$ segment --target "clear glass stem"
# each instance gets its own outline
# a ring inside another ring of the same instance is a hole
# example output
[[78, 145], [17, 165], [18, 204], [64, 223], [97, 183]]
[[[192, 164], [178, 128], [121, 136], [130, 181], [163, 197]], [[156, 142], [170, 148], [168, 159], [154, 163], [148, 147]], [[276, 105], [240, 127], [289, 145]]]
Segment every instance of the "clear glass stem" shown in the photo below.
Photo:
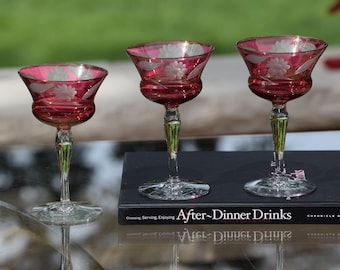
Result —
[[287, 173], [285, 167], [284, 156], [286, 136], [288, 123], [288, 114], [285, 105], [276, 105], [274, 104], [272, 108], [271, 117], [270, 116], [274, 146], [274, 159], [270, 165], [274, 168], [274, 172], [272, 172], [270, 177], [266, 177], [248, 182], [244, 185], [245, 190], [251, 193], [259, 196], [272, 197], [285, 198], [289, 200], [293, 197], [297, 197], [309, 194], [315, 190], [316, 185], [306, 180], [305, 177], [297, 177], [292, 173]]
[[166, 107], [166, 110], [164, 118], [164, 126], [166, 138], [168, 155], [168, 177], [165, 179], [153, 180], [140, 185], [138, 189], [139, 193], [151, 199], [166, 200], [189, 200], [201, 197], [207, 195], [210, 189], [209, 185], [204, 183], [199, 180], [188, 178], [183, 179], [179, 177], [179, 172], [177, 155], [179, 148], [179, 136], [181, 123], [179, 111], [178, 107]]
[[62, 233], [62, 239], [61, 254], [60, 269], [63, 270], [72, 270], [73, 268], [71, 259], [70, 248], [70, 227], [68, 226], [63, 226], [61, 227]]
[[270, 119], [271, 121], [271, 125], [273, 137], [274, 147], [274, 161], [272, 164], [273, 167], [275, 167], [275, 175], [285, 174], [286, 172], [284, 158], [284, 153], [286, 137], [288, 122], [288, 113], [286, 109], [286, 105], [273, 105]]
[[282, 243], [278, 244], [277, 243], [276, 250], [276, 270], [284, 270], [284, 247]]
[[176, 270], [178, 269], [179, 257], [178, 252], [178, 248], [177, 244], [174, 244], [172, 247], [171, 256], [171, 260], [170, 269], [172, 270]]
[[56, 135], [55, 143], [57, 152], [58, 165], [60, 170], [60, 180], [61, 192], [60, 199], [61, 203], [66, 203], [70, 202], [69, 178], [69, 173], [72, 151], [72, 143], [73, 145], [71, 129], [58, 129]]
[[181, 122], [178, 107], [173, 108], [166, 108], [164, 119], [164, 126], [166, 138], [168, 155], [169, 178], [168, 181], [174, 182], [179, 181], [178, 163], [177, 158], [179, 142], [179, 137]]
[[69, 173], [72, 151], [72, 146], [73, 144], [71, 130], [58, 128], [56, 135], [55, 142], [58, 164], [60, 171], [60, 186], [61, 192], [59, 201], [49, 203], [39, 206], [33, 208], [32, 214], [42, 221], [48, 224], [59, 225], [72, 225], [89, 223], [95, 220], [102, 212], [101, 208], [85, 202], [70, 202]]

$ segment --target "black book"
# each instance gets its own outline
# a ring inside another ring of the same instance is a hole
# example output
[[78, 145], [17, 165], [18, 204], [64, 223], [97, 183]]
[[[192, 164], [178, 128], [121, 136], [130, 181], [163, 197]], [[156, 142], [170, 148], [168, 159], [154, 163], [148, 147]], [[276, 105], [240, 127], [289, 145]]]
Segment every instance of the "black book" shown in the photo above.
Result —
[[124, 224], [340, 224], [340, 151], [286, 151], [285, 156], [287, 171], [304, 170], [307, 179], [316, 184], [317, 188], [314, 192], [308, 195], [290, 199], [261, 197], [250, 194], [243, 189], [244, 183], [269, 175], [271, 170], [270, 163], [273, 154], [268, 151], [234, 152], [179, 152], [179, 159], [180, 177], [198, 179], [210, 185], [210, 191], [208, 195], [196, 199], [184, 201], [171, 201], [153, 200], [138, 194], [138, 187], [145, 182], [152, 180], [166, 178], [168, 174], [167, 165], [167, 152], [140, 152], [126, 153], [123, 169], [118, 211], [119, 223]]

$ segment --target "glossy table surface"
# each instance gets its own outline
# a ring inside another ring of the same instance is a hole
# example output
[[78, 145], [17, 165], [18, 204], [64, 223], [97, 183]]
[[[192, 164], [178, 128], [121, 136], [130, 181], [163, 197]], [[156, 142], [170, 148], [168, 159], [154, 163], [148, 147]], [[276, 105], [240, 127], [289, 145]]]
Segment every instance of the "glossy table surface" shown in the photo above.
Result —
[[[171, 225], [135, 225], [129, 226], [117, 225], [117, 210], [124, 153], [136, 151], [165, 151], [165, 143], [160, 141], [124, 142], [101, 141], [75, 143], [70, 174], [71, 200], [82, 200], [94, 203], [104, 208], [103, 214], [96, 222], [69, 227], [47, 226], [32, 218], [28, 213], [33, 206], [59, 199], [59, 178], [54, 145], [8, 145], [0, 147], [0, 269], [166, 269], [327, 269], [340, 269], [340, 225]], [[271, 135], [236, 135], [213, 138], [187, 139], [181, 140], [181, 151], [239, 151], [272, 150]], [[336, 131], [323, 132], [293, 133], [288, 134], [286, 146], [286, 150], [340, 150], [340, 132]]]

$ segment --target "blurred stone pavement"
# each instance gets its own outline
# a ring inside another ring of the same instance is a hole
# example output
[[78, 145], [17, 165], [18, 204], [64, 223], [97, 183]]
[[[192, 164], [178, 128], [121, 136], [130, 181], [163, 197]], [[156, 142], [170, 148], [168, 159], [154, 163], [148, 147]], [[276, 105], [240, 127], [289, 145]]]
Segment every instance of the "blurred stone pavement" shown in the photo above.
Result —
[[[203, 87], [201, 94], [195, 99], [180, 106], [181, 117], [182, 121], [181, 137], [207, 137], [231, 134], [241, 134], [266, 133], [270, 132], [269, 116], [271, 108], [271, 103], [256, 96], [249, 90], [247, 84], [248, 72], [244, 63], [240, 55], [218, 55], [212, 56], [202, 75]], [[163, 122], [164, 108], [160, 105], [147, 100], [142, 95], [139, 90], [140, 77], [133, 64], [127, 59], [126, 61], [109, 62], [105, 61], [83, 62], [101, 66], [108, 69], [109, 73], [98, 92], [96, 98], [96, 113], [89, 121], [73, 128], [74, 141], [99, 140], [146, 140], [163, 139]], [[340, 129], [340, 70], [330, 70], [325, 68], [324, 60], [330, 56], [340, 57], [340, 48], [328, 48], [325, 53], [319, 61], [312, 74], [313, 84], [311, 91], [304, 96], [288, 103], [287, 108], [290, 117], [288, 131], [298, 131], [331, 130]], [[0, 103], [0, 144], [17, 143], [54, 143], [55, 128], [44, 124], [35, 119], [31, 112], [32, 98], [17, 73], [19, 68], [0, 68], [0, 88], [2, 92]]]

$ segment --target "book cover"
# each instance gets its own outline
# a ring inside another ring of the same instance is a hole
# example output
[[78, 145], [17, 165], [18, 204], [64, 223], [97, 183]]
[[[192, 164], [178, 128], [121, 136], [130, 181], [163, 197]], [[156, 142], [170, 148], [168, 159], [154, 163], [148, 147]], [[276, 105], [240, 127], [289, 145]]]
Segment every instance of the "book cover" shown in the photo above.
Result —
[[181, 177], [198, 179], [211, 185], [209, 195], [196, 199], [184, 201], [171, 201], [153, 200], [138, 194], [138, 186], [147, 181], [164, 178], [168, 176], [167, 165], [167, 152], [134, 152], [126, 153], [123, 169], [120, 195], [118, 209], [119, 224], [340, 224], [340, 165], [338, 161], [340, 157], [340, 151], [286, 151], [285, 156], [287, 171], [304, 170], [307, 179], [315, 183], [317, 187], [316, 191], [308, 195], [290, 199], [261, 197], [247, 193], [243, 188], [245, 183], [270, 174], [270, 163], [273, 152], [265, 151], [237, 152], [183, 152], [179, 153], [179, 168]]

